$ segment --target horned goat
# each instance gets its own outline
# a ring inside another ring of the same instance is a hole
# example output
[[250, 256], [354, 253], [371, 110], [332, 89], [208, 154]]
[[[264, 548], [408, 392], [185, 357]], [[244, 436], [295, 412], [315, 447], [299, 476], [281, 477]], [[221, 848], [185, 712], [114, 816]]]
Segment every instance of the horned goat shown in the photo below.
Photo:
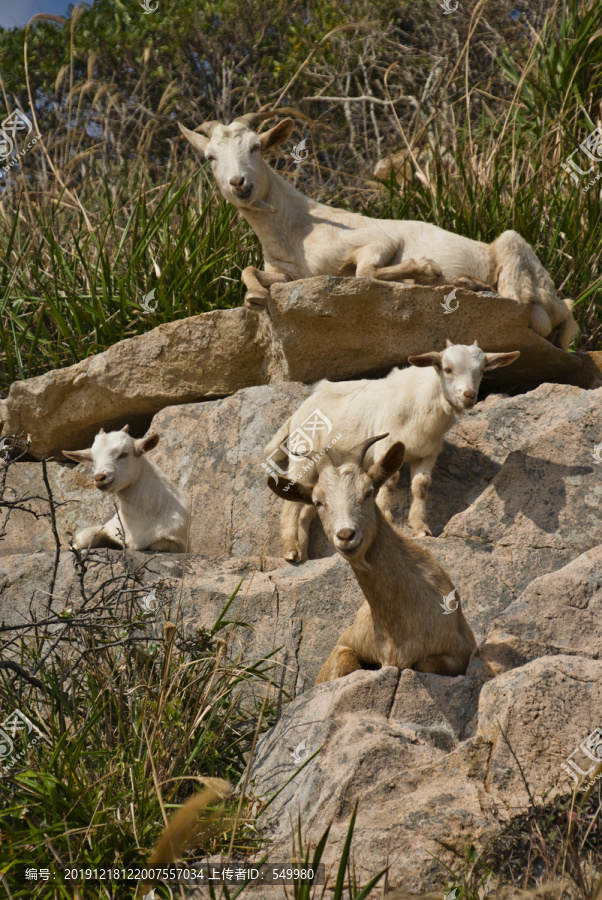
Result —
[[[386, 378], [340, 382], [320, 381], [310, 395], [280, 429], [264, 450], [276, 479], [282, 474], [297, 477], [309, 470], [305, 480], [316, 481], [316, 470], [308, 460], [299, 458], [309, 449], [313, 457], [323, 449], [327, 438], [336, 435], [336, 452], [346, 452], [359, 440], [365, 440], [371, 433], [389, 431], [385, 448], [400, 440], [405, 446], [405, 459], [410, 465], [412, 502], [409, 513], [409, 523], [415, 537], [432, 534], [426, 522], [426, 501], [434, 465], [443, 445], [443, 438], [463, 411], [475, 406], [483, 371], [512, 364], [521, 352], [485, 353], [476, 345], [453, 345], [448, 339], [446, 350], [409, 357], [410, 367], [404, 369], [394, 368]], [[299, 563], [307, 559], [310, 523], [316, 512], [313, 508], [303, 508], [295, 503], [284, 503], [281, 519], [281, 535], [285, 559]], [[392, 491], [398, 479], [398, 473], [379, 493], [379, 505], [386, 518], [391, 521]], [[368, 463], [374, 462], [374, 450], [368, 450]], [[289, 456], [288, 471], [280, 467]], [[294, 453], [301, 440], [301, 454]]]
[[476, 642], [462, 612], [459, 599], [448, 575], [427, 550], [405, 537], [388, 523], [375, 501], [375, 494], [402, 466], [405, 446], [399, 442], [394, 443], [381, 459], [364, 471], [363, 463], [368, 449], [387, 435], [380, 435], [361, 442], [348, 453], [338, 468], [327, 453], [320, 461], [316, 485], [285, 479], [269, 486], [276, 494], [316, 508], [328, 539], [341, 556], [349, 562], [365, 598], [353, 624], [345, 630], [318, 674], [316, 684], [342, 677], [358, 669], [376, 666], [392, 666], [451, 676], [464, 675]]
[[469, 288], [495, 290], [499, 295], [532, 305], [530, 328], [566, 350], [580, 331], [571, 313], [572, 301], [558, 297], [553, 282], [528, 243], [516, 232], [508, 229], [489, 245], [442, 229], [430, 223], [402, 220], [379, 220], [319, 203], [303, 195], [274, 171], [263, 159], [265, 152], [289, 139], [295, 123], [288, 117], [261, 135], [252, 130], [263, 120], [291, 110], [283, 109], [243, 115], [228, 125], [209, 120], [200, 126], [201, 134], [178, 125], [185, 136], [209, 162], [218, 185], [226, 200], [238, 208], [261, 242], [264, 258], [264, 271], [249, 266], [242, 271], [242, 279], [247, 289], [245, 304], [265, 306], [271, 284], [322, 275], [367, 277], [388, 281], [410, 280], [428, 284], [462, 284]]
[[121, 548], [124, 542], [129, 549], [180, 552], [186, 551], [190, 512], [190, 505], [182, 491], [172, 483], [162, 470], [145, 456], [158, 444], [159, 434], [151, 433], [138, 440], [133, 439], [126, 424], [122, 430], [107, 433], [101, 428], [90, 449], [75, 451], [63, 451], [64, 456], [76, 462], [89, 461], [94, 462], [94, 483], [96, 488], [104, 493], [117, 495], [118, 513], [101, 527], [91, 526], [78, 532], [73, 543], [76, 548], [99, 547]]

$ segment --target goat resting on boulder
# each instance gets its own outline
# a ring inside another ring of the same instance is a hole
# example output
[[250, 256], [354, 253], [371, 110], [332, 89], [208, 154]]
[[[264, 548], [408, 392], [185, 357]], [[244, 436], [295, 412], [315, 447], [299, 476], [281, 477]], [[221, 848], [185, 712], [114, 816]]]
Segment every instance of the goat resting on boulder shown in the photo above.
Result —
[[473, 240], [424, 222], [401, 220], [379, 220], [323, 204], [308, 198], [277, 174], [262, 158], [267, 151], [289, 139], [295, 123], [288, 117], [261, 135], [253, 130], [261, 120], [289, 111], [284, 109], [243, 115], [227, 125], [211, 120], [200, 126], [201, 134], [178, 125], [185, 136], [208, 161], [224, 198], [238, 208], [260, 240], [264, 257], [264, 271], [248, 266], [242, 273], [247, 305], [265, 305], [271, 284], [324, 275], [365, 277], [391, 281], [409, 280], [427, 284], [458, 284], [469, 288], [494, 290], [501, 296], [532, 305], [530, 328], [566, 350], [580, 332], [571, 312], [572, 301], [558, 297], [553, 282], [528, 243], [516, 232], [508, 229], [490, 244]]

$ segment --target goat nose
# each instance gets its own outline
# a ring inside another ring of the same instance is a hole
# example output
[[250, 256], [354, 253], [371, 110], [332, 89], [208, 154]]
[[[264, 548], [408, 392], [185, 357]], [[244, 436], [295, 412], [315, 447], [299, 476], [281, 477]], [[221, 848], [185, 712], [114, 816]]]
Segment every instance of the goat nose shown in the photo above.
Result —
[[245, 176], [234, 176], [229, 179], [230, 185], [235, 188], [241, 187], [244, 183], [245, 179]]
[[466, 390], [465, 392], [464, 390], [464, 395], [468, 400], [472, 400], [476, 398], [476, 392], [472, 390]]
[[337, 533], [337, 538], [344, 541], [348, 541], [352, 539], [355, 535], [355, 529], [349, 528], [342, 528]]
[[101, 483], [106, 480], [106, 474], [99, 473], [94, 475], [94, 479], [96, 483]]

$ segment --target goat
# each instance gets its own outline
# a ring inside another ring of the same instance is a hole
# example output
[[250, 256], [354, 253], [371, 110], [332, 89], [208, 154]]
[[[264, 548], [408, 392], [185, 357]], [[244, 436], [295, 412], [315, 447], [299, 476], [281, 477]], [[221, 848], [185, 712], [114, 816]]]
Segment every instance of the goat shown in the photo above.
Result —
[[159, 434], [151, 433], [136, 441], [128, 433], [129, 429], [126, 424], [121, 431], [107, 433], [101, 428], [90, 449], [75, 451], [63, 451], [64, 456], [76, 462], [94, 461], [94, 484], [99, 491], [117, 496], [119, 512], [102, 527], [92, 526], [78, 532], [73, 543], [76, 548], [99, 547], [122, 548], [124, 543], [129, 549], [180, 552], [186, 551], [190, 511], [190, 506], [186, 497], [154, 463], [146, 458], [146, 453], [158, 445]]
[[[314, 455], [323, 448], [324, 440], [332, 432], [341, 432], [336, 445], [337, 451], [349, 450], [356, 442], [385, 429], [389, 431], [388, 446], [400, 440], [405, 446], [405, 459], [410, 465], [412, 502], [409, 514], [409, 523], [415, 537], [431, 535], [426, 519], [426, 501], [434, 465], [443, 445], [443, 438], [463, 411], [474, 406], [484, 370], [509, 365], [519, 357], [520, 351], [501, 353], [484, 353], [475, 342], [472, 346], [454, 345], [448, 339], [446, 350], [409, 357], [411, 367], [403, 369], [395, 368], [383, 379], [338, 382], [320, 381], [311, 394], [280, 429], [264, 451], [278, 473], [285, 474], [278, 464], [290, 456], [288, 475], [299, 475], [299, 471], [308, 469], [307, 460], [300, 461], [293, 449], [301, 437]], [[313, 508], [301, 508], [297, 503], [284, 503], [281, 519], [281, 535], [285, 559], [298, 563], [307, 559], [310, 523], [316, 512]], [[379, 494], [379, 505], [387, 520], [391, 521], [392, 491], [399, 477], [398, 472]], [[320, 412], [322, 431], [311, 419]], [[312, 468], [307, 480], [313, 481], [318, 476]], [[373, 451], [369, 451], [369, 461], [373, 463]]]
[[238, 208], [261, 242], [264, 258], [264, 271], [249, 266], [242, 271], [242, 279], [247, 289], [245, 304], [265, 306], [271, 284], [323, 275], [367, 277], [388, 281], [412, 280], [424, 284], [461, 284], [470, 289], [496, 291], [499, 295], [532, 305], [530, 328], [567, 349], [580, 331], [571, 313], [572, 301], [558, 297], [553, 282], [528, 243], [516, 232], [508, 229], [490, 244], [463, 237], [429, 223], [403, 220], [379, 220], [322, 204], [306, 197], [277, 174], [263, 159], [263, 153], [289, 139], [295, 123], [288, 117], [261, 135], [253, 130], [260, 121], [288, 110], [267, 111], [239, 116], [228, 126], [212, 120], [200, 126], [203, 135], [179, 125], [181, 132], [208, 161], [218, 185], [226, 200]]
[[380, 435], [361, 442], [347, 454], [340, 466], [336, 468], [328, 453], [320, 460], [318, 478], [314, 485], [287, 479], [269, 486], [277, 495], [316, 508], [328, 539], [340, 555], [349, 562], [365, 598], [353, 624], [340, 636], [334, 649], [320, 670], [316, 684], [342, 677], [357, 669], [376, 666], [392, 666], [451, 676], [464, 675], [476, 641], [462, 612], [459, 599], [453, 613], [445, 614], [447, 604], [440, 602], [456, 591], [448, 575], [427, 550], [405, 537], [388, 523], [375, 501], [375, 493], [400, 470], [404, 457], [404, 444], [395, 442], [381, 459], [364, 471], [363, 464], [368, 448], [388, 435]]

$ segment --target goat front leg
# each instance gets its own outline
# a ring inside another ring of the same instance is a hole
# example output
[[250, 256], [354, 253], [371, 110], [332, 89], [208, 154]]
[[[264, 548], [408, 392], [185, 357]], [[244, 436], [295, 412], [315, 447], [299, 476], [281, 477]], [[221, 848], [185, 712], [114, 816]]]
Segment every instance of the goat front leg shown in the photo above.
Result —
[[399, 479], [399, 471], [396, 474], [390, 477], [380, 489], [376, 498], [376, 502], [387, 521], [391, 523], [393, 520], [391, 508], [392, 506], [392, 493]]
[[432, 534], [426, 522], [426, 501], [431, 481], [431, 475], [437, 456], [432, 456], [412, 462], [410, 470], [412, 501], [409, 513], [409, 524], [415, 537], [428, 536]]
[[73, 546], [78, 549], [97, 548], [123, 549], [123, 528], [117, 515], [116, 515], [103, 526], [93, 526], [80, 530], [77, 534], [73, 542]]
[[337, 645], [321, 668], [314, 685], [338, 679], [363, 668], [359, 658], [356, 653], [352, 648], [342, 645]]
[[247, 289], [245, 300], [245, 306], [252, 308], [257, 307], [264, 308], [269, 296], [268, 288], [275, 283], [282, 283], [291, 280], [288, 276], [283, 273], [272, 271], [263, 271], [251, 266], [244, 268], [241, 274], [241, 279]]
[[358, 249], [353, 256], [356, 267], [356, 277], [364, 277], [387, 281], [401, 281], [405, 279], [411, 279], [418, 283], [431, 284], [441, 282], [441, 268], [432, 260], [423, 258], [418, 260], [408, 259], [394, 265], [385, 265], [397, 251], [397, 247], [393, 244], [387, 244], [384, 240], [382, 244], [369, 244]]
[[284, 558], [291, 562], [302, 562], [308, 559], [309, 527], [316, 513], [315, 507], [302, 505], [291, 501], [285, 501], [282, 510], [280, 524], [280, 530], [283, 547]]

